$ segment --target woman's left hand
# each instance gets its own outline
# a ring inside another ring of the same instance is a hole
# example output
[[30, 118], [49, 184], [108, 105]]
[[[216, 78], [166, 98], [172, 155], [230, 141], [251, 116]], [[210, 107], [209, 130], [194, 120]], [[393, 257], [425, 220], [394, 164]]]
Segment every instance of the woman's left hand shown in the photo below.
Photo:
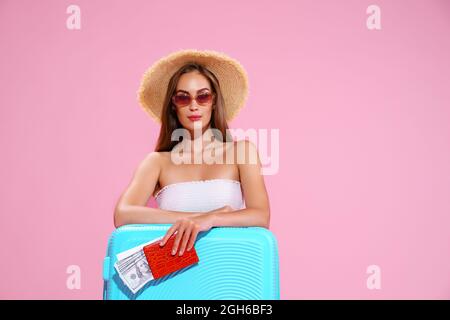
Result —
[[196, 240], [197, 236], [200, 231], [207, 231], [213, 227], [213, 221], [212, 223], [213, 216], [207, 213], [205, 214], [194, 214], [190, 217], [177, 220], [171, 227], [161, 241], [160, 244], [162, 247], [172, 235], [176, 231], [178, 231], [175, 237], [172, 255], [176, 255], [178, 248], [180, 248], [179, 255], [182, 256], [187, 246], [187, 251], [191, 250]]

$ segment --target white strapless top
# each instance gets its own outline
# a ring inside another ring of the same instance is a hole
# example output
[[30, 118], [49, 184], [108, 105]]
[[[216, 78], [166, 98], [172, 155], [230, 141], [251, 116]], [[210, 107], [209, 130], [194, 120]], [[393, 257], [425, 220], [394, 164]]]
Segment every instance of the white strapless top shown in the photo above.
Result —
[[207, 180], [199, 180], [175, 183], [167, 185], [157, 192], [155, 199], [160, 209], [173, 211], [196, 212], [204, 212], [213, 210], [227, 205], [231, 206], [234, 210], [244, 209], [245, 205], [240, 182], [232, 179], [211, 179]]

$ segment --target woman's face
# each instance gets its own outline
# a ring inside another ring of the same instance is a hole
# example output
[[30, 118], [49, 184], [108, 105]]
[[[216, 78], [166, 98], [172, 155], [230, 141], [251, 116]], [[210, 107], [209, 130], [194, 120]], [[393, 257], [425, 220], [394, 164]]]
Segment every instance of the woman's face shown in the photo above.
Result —
[[[198, 122], [200, 122], [203, 133], [209, 126], [212, 113], [212, 106], [214, 101], [214, 97], [210, 103], [201, 105], [194, 99], [197, 95], [208, 92], [212, 94], [213, 93], [209, 82], [207, 78], [197, 71], [193, 71], [180, 76], [174, 95], [181, 94], [189, 95], [193, 98], [190, 104], [186, 106], [175, 106], [178, 118], [183, 127], [191, 132], [191, 138], [194, 139], [194, 123], [197, 129]], [[201, 116], [198, 119], [188, 118], [193, 116]]]

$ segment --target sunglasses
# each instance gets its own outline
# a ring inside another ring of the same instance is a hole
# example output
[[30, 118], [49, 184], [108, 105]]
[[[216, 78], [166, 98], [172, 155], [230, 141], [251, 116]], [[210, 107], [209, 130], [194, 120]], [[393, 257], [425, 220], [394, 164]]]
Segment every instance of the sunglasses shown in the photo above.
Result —
[[191, 104], [192, 100], [195, 99], [198, 105], [206, 105], [212, 101], [214, 94], [213, 94], [209, 92], [204, 92], [199, 94], [194, 98], [189, 94], [177, 94], [172, 97], [172, 100], [175, 105], [179, 107], [183, 107]]

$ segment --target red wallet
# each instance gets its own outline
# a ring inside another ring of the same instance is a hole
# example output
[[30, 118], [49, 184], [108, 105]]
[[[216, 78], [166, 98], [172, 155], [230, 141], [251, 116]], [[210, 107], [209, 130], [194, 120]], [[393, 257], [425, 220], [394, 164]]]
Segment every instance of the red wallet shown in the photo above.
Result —
[[182, 256], [178, 256], [180, 247], [179, 245], [176, 255], [172, 255], [172, 251], [176, 234], [173, 234], [167, 241], [164, 246], [160, 246], [160, 241], [156, 241], [156, 242], [143, 247], [143, 250], [152, 273], [154, 279], [157, 279], [178, 270], [186, 267], [199, 261], [194, 245], [190, 251], [185, 250]]

